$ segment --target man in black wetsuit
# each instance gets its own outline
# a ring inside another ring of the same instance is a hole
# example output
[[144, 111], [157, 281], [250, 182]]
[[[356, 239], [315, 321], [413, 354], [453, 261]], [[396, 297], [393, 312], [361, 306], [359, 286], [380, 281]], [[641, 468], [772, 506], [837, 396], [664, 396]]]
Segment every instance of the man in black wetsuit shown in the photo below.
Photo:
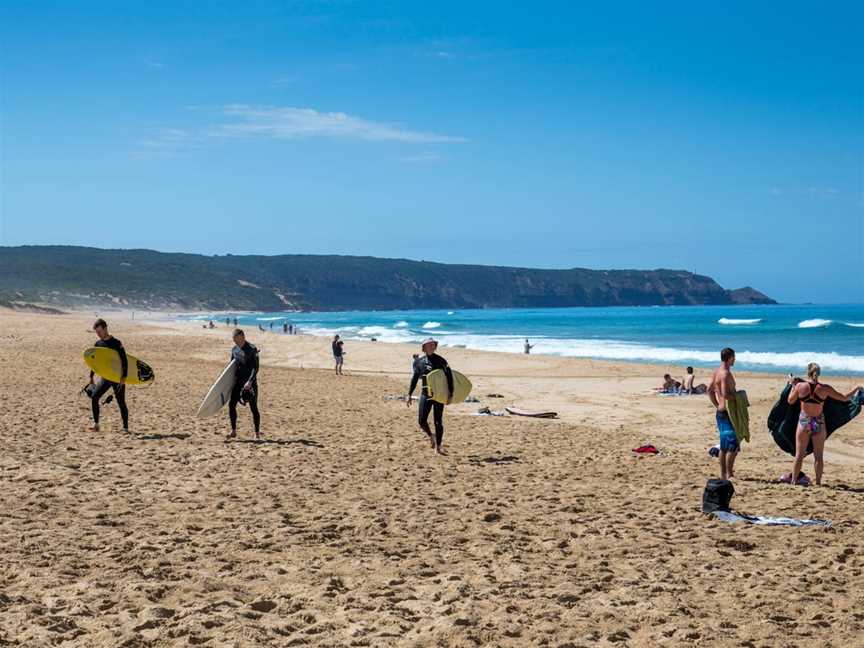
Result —
[[110, 381], [100, 377], [94, 382], [94, 371], [90, 372], [90, 382], [91, 388], [87, 391], [91, 398], [91, 404], [94, 423], [91, 431], [99, 431], [100, 409], [100, 399], [109, 389], [113, 388], [114, 396], [121, 413], [123, 428], [123, 432], [128, 432], [128, 411], [125, 399], [125, 383], [128, 372], [128, 360], [122, 342], [109, 334], [107, 324], [103, 318], [95, 321], [93, 328], [99, 339], [94, 346], [113, 349], [119, 353], [121, 364], [121, 378], [119, 383]]
[[235, 329], [233, 333], [233, 340], [235, 344], [231, 352], [231, 359], [236, 361], [235, 380], [229, 400], [229, 414], [231, 429], [228, 439], [236, 438], [237, 416], [237, 404], [242, 401], [249, 405], [253, 418], [256, 439], [260, 438], [260, 414], [257, 406], [258, 386], [257, 380], [259, 368], [258, 349], [246, 340], [243, 330]]
[[[411, 406], [411, 396], [417, 384], [418, 380], [422, 381], [421, 393], [419, 401], [418, 421], [419, 425], [429, 439], [432, 447], [439, 454], [443, 454], [442, 446], [444, 430], [443, 421], [443, 414], [445, 405], [429, 398], [426, 377], [430, 372], [436, 369], [443, 369], [447, 379], [449, 392], [447, 401], [449, 405], [453, 394], [453, 380], [452, 373], [446, 360], [435, 352], [439, 343], [434, 338], [429, 338], [422, 343], [423, 354], [414, 361], [413, 368], [413, 374], [406, 399], [408, 408]], [[428, 416], [432, 411], [435, 428], [435, 434], [433, 435], [428, 423]]]

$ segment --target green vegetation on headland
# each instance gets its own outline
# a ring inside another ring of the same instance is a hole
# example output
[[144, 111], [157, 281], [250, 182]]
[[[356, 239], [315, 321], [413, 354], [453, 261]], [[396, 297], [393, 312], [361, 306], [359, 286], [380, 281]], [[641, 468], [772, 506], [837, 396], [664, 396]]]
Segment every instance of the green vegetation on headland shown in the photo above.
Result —
[[561, 270], [446, 264], [406, 260], [334, 255], [216, 256], [136, 250], [112, 250], [67, 246], [0, 247], [0, 301], [68, 307], [85, 306], [174, 310], [342, 310], [468, 308], [496, 308], [592, 306], [767, 304], [776, 302], [750, 287], [728, 291], [708, 277], [678, 270], [594, 270], [577, 268]]

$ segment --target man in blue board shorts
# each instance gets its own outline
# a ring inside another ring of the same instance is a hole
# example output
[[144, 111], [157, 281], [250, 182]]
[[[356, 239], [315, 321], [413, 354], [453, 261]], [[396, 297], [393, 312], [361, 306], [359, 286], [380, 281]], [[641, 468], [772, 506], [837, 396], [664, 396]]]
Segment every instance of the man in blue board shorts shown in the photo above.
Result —
[[726, 407], [726, 400], [736, 395], [736, 385], [732, 370], [735, 360], [735, 351], [728, 347], [721, 350], [721, 365], [713, 373], [708, 389], [708, 395], [716, 411], [715, 416], [720, 442], [719, 458], [721, 470], [721, 479], [728, 479], [734, 477], [734, 463], [740, 448], [739, 442]]

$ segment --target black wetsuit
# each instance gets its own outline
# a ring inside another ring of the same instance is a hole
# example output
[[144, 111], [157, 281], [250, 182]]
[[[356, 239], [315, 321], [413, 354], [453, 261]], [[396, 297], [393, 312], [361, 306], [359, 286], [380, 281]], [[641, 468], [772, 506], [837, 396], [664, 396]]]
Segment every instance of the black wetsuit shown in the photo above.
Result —
[[443, 369], [447, 378], [449, 393], [453, 394], [453, 380], [452, 373], [446, 360], [433, 352], [432, 356], [422, 355], [413, 362], [413, 374], [409, 389], [409, 399], [417, 384], [418, 380], [422, 381], [422, 387], [419, 401], [418, 422], [421, 428], [431, 437], [432, 433], [428, 423], [429, 412], [433, 412], [433, 420], [435, 427], [435, 435], [436, 445], [440, 448], [444, 433], [443, 418], [444, 404], [433, 400], [429, 398], [426, 377], [432, 370]]
[[242, 348], [235, 345], [231, 353], [231, 359], [236, 360], [235, 379], [229, 402], [229, 414], [232, 431], [236, 431], [237, 417], [237, 404], [241, 397], [244, 385], [251, 381], [251, 395], [248, 391], [245, 399], [251, 409], [256, 435], [260, 429], [260, 414], [257, 406], [258, 386], [257, 380], [259, 368], [258, 349], [247, 341]]
[[[125, 384], [113, 382], [100, 377], [95, 383], [95, 387], [91, 394], [91, 405], [94, 422], [98, 426], [100, 417], [100, 400], [108, 390], [113, 388], [115, 399], [120, 410], [124, 430], [128, 428], [128, 410], [125, 399]], [[109, 337], [105, 340], [98, 340], [93, 346], [114, 349], [120, 355], [121, 363], [121, 376], [125, 379], [128, 374], [128, 361], [126, 353], [121, 341], [113, 337]], [[95, 374], [91, 370], [90, 375], [91, 382]]]

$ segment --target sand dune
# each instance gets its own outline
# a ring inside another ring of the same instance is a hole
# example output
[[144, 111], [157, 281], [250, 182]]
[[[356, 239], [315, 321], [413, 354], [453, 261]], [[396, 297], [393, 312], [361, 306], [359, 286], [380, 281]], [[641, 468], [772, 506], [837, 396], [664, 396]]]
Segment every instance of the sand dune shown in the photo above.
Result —
[[[207, 332], [187, 325], [152, 327], [117, 318], [111, 330], [157, 371], [155, 385], [129, 390], [132, 436], [121, 435], [117, 407], [106, 405], [102, 432], [88, 432], [89, 402], [77, 393], [88, 375], [79, 354], [92, 340], [89, 317], [0, 314], [0, 443], [0, 646], [684, 646], [864, 646], [864, 539], [864, 420], [858, 419], [831, 438], [826, 488], [797, 489], [772, 482], [791, 462], [770, 440], [763, 421], [784, 377], [746, 374], [738, 379], [751, 395], [754, 439], [739, 459], [734, 507], [750, 513], [831, 519], [832, 530], [740, 527], [700, 516], [701, 489], [717, 469], [705, 450], [715, 439], [711, 411], [705, 398], [659, 398], [649, 393], [664, 368], [450, 350], [443, 353], [474, 381], [483, 404], [499, 410], [504, 404], [558, 409], [561, 420], [473, 417], [476, 405], [458, 405], [447, 411], [446, 458], [434, 457], [414, 423], [415, 410], [382, 398], [405, 390], [411, 349], [395, 345], [346, 343], [346, 377], [331, 376], [327, 340], [248, 332], [262, 351], [261, 400], [265, 441], [252, 442], [248, 412], [241, 411], [240, 441], [224, 443], [228, 415], [200, 421], [193, 416], [201, 397], [224, 365], [230, 346], [225, 328]], [[635, 457], [630, 449], [648, 441], [662, 449], [660, 456]], [[839, 378], [830, 382], [847, 389], [855, 381]]]

